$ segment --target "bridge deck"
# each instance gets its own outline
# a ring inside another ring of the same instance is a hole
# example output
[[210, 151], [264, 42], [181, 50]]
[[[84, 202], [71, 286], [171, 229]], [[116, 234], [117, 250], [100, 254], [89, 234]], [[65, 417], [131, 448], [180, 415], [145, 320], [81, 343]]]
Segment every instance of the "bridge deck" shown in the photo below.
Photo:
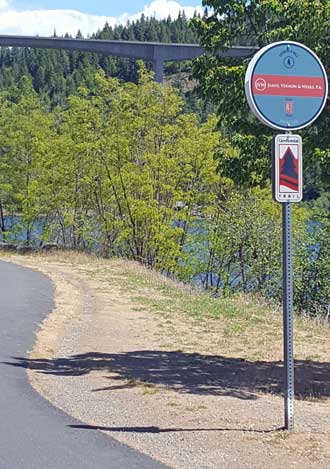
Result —
[[[204, 49], [197, 44], [175, 44], [114, 40], [99, 40], [83, 39], [61, 38], [51, 38], [22, 36], [0, 35], [0, 46], [17, 47], [29, 47], [72, 50], [87, 52], [100, 53], [136, 59], [141, 59], [152, 62], [155, 73], [155, 77], [156, 81], [161, 82], [163, 78], [163, 65], [165, 61], [179, 61], [193, 59], [205, 53]], [[243, 46], [237, 46], [220, 53], [221, 56], [244, 58], [253, 55], [257, 49]]]

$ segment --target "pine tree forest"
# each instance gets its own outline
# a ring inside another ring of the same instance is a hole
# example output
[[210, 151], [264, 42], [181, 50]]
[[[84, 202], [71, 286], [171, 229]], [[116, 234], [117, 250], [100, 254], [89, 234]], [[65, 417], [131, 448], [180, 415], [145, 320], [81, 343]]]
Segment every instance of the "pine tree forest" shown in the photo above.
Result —
[[[65, 104], [66, 98], [75, 92], [80, 85], [86, 85], [90, 87], [94, 85], [95, 71], [102, 69], [109, 76], [117, 77], [122, 80], [136, 82], [137, 78], [137, 66], [134, 60], [89, 53], [77, 52], [68, 52], [64, 50], [49, 50], [33, 48], [0, 48], [0, 89], [7, 89], [16, 85], [20, 77], [25, 76], [31, 77], [34, 90], [37, 92], [46, 105], [53, 107]], [[106, 23], [103, 29], [92, 35], [89, 39], [140, 41], [174, 43], [198, 43], [197, 36], [189, 25], [189, 21], [182, 12], [174, 21], [170, 17], [165, 20], [158, 20], [154, 18], [147, 18], [142, 15], [140, 19], [125, 26], [119, 25], [113, 28]], [[185, 65], [176, 63], [166, 65], [165, 72], [171, 74]], [[75, 38], [83, 38], [79, 30]]]

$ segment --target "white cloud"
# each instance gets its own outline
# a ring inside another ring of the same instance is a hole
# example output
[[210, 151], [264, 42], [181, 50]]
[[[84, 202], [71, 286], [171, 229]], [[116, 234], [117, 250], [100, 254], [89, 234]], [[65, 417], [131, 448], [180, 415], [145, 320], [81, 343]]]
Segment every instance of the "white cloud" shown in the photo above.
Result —
[[9, 1], [7, 0], [0, 0], [0, 10], [5, 9], [7, 9], [9, 6]]
[[58, 35], [63, 35], [67, 32], [74, 36], [79, 29], [86, 37], [88, 33], [92, 33], [103, 27], [106, 21], [113, 25], [117, 20], [112, 17], [90, 15], [74, 10], [62, 10], [31, 10], [19, 11], [9, 10], [0, 12], [0, 34], [7, 34], [51, 36], [55, 29]]
[[106, 22], [113, 26], [116, 24], [124, 24], [129, 20], [135, 20], [139, 18], [143, 12], [147, 16], [156, 16], [158, 19], [165, 18], [170, 14], [175, 19], [179, 12], [184, 10], [188, 18], [196, 11], [202, 14], [202, 8], [199, 6], [193, 6], [183, 7], [178, 2], [171, 0], [154, 0], [149, 5], [145, 5], [143, 10], [134, 14], [129, 14], [125, 13], [118, 17], [91, 15], [75, 10], [58, 9], [50, 10], [24, 10], [17, 11], [10, 6], [10, 1], [6, 0], [0, 0], [0, 34], [34, 35], [45, 36], [51, 36], [55, 29], [58, 35], [63, 35], [67, 32], [75, 36], [79, 28], [84, 36], [86, 36], [102, 28]]
[[158, 19], [168, 18], [169, 14], [172, 18], [177, 18], [179, 12], [184, 10], [187, 17], [192, 17], [195, 12], [203, 14], [203, 10], [201, 6], [185, 6], [180, 5], [177, 1], [171, 0], [153, 0], [149, 5], [145, 5], [143, 11], [137, 13], [133, 15], [124, 14], [120, 19], [119, 17], [120, 22], [125, 22], [129, 19], [130, 20], [135, 20], [141, 17], [142, 12], [145, 16], [152, 17], [154, 16]]

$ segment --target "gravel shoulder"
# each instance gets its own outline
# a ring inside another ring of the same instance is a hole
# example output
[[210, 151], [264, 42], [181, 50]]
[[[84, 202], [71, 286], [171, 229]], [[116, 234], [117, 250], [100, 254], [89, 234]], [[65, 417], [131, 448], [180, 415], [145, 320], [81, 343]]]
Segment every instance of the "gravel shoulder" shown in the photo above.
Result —
[[[281, 371], [281, 330], [274, 334], [274, 324], [280, 324], [279, 314], [274, 312], [274, 323], [260, 340], [259, 348], [247, 347], [247, 334], [228, 334], [228, 325], [218, 319], [198, 320], [175, 311], [155, 311], [143, 298], [166, 305], [167, 289], [155, 289], [152, 282], [157, 275], [134, 264], [116, 260], [107, 261], [71, 254], [56, 254], [45, 256], [10, 256], [3, 259], [39, 270], [52, 278], [56, 288], [55, 309], [40, 327], [33, 349], [22, 365], [27, 367], [30, 381], [36, 390], [55, 405], [86, 424], [75, 426], [82, 432], [100, 430], [128, 445], [174, 468], [196, 469], [209, 468], [328, 468], [330, 457], [329, 375], [330, 367], [326, 340], [330, 333], [312, 325], [299, 332], [296, 350], [298, 384], [302, 387], [312, 368], [316, 400], [312, 394], [296, 401], [296, 431], [290, 435], [280, 430], [283, 423], [283, 399], [277, 389], [276, 377]], [[303, 351], [305, 342], [316, 344], [312, 351]], [[148, 279], [143, 284], [135, 285], [131, 278]], [[159, 277], [158, 282], [171, 283]]]

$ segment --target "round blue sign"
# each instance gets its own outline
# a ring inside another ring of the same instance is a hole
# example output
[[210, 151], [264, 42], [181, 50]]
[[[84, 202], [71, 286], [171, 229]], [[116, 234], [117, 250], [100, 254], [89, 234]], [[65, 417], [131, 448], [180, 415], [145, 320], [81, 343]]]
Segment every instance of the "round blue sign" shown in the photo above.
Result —
[[325, 105], [328, 93], [328, 81], [323, 65], [315, 53], [305, 46], [299, 43], [291, 41], [283, 41], [267, 45], [255, 54], [248, 67], [245, 78], [245, 90], [247, 99], [252, 112], [265, 124], [273, 128], [283, 130], [296, 130], [305, 127], [313, 122], [321, 113]]

